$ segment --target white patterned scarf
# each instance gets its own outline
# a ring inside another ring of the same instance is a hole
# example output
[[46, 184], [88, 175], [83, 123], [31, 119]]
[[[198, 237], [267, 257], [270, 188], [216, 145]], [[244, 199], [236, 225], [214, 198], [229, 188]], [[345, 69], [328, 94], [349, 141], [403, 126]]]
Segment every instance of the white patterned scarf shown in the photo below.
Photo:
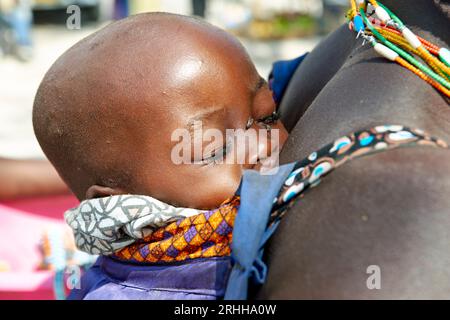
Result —
[[137, 195], [117, 195], [101, 198], [93, 199], [82, 201], [78, 207], [66, 211], [64, 215], [66, 221], [73, 231], [76, 245], [82, 251], [96, 255], [100, 254], [105, 255], [111, 254], [149, 235], [155, 230], [179, 219], [199, 214], [204, 211], [195, 209], [174, 207], [149, 196]]

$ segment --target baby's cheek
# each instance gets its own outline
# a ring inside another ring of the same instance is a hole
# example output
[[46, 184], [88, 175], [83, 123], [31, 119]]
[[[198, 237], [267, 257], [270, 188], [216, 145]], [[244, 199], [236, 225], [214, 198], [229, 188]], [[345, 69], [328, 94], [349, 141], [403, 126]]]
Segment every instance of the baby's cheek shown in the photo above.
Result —
[[289, 134], [287, 131], [287, 130], [281, 121], [278, 121], [276, 125], [273, 126], [273, 128], [278, 130], [278, 134], [277, 141], [275, 141], [275, 146], [271, 145], [271, 150], [275, 150], [278, 149], [278, 151], [281, 151], [288, 138]]
[[196, 168], [200, 170], [204, 169], [208, 170], [208, 174], [205, 174], [204, 177], [200, 178], [198, 183], [195, 183], [195, 194], [191, 194], [191, 199], [193, 202], [192, 207], [200, 209], [210, 209], [217, 208], [221, 203], [235, 194], [240, 183], [242, 171], [240, 165], [233, 165], [221, 164], [223, 165], [218, 165], [208, 168]]

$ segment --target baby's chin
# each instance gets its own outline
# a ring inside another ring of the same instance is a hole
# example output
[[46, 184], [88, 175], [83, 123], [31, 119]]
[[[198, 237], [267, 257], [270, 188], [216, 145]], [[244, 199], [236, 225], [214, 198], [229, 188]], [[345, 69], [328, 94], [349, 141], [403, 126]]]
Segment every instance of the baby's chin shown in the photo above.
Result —
[[279, 167], [279, 159], [280, 151], [282, 147], [282, 144], [278, 149], [278, 147], [274, 150], [272, 151], [270, 156], [262, 158], [258, 158], [256, 163], [247, 167], [249, 169], [255, 170], [261, 172], [259, 173], [264, 174], [273, 171], [274, 169]]
[[262, 174], [267, 174], [273, 172], [274, 170], [275, 169], [279, 167], [279, 157], [271, 157], [259, 160], [258, 161], [258, 162], [250, 168], [253, 170], [259, 171]]

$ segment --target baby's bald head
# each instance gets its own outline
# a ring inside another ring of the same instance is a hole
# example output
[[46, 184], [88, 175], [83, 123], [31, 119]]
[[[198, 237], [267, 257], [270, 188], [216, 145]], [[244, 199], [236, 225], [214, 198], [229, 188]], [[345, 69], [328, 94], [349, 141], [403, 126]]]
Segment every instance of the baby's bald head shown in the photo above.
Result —
[[[119, 193], [147, 194], [176, 205], [210, 207], [232, 195], [238, 184], [241, 172], [230, 165], [227, 174], [219, 177], [214, 195], [205, 197], [201, 192], [216, 174], [195, 173], [184, 167], [170, 164], [171, 134], [176, 128], [184, 127], [191, 116], [203, 112], [209, 108], [224, 107], [220, 121], [241, 121], [251, 113], [252, 90], [259, 77], [245, 50], [235, 38], [221, 30], [195, 18], [163, 13], [149, 13], [135, 16], [113, 23], [79, 42], [60, 57], [45, 75], [36, 95], [33, 112], [33, 123], [36, 135], [46, 155], [69, 186], [79, 199]], [[200, 189], [185, 197], [186, 190], [178, 190], [180, 176], [186, 183], [195, 183]]]

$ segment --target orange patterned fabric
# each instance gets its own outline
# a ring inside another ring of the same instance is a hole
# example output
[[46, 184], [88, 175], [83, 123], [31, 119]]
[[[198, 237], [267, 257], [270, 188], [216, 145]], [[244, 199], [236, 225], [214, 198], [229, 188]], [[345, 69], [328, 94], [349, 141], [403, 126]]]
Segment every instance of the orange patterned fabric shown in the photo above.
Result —
[[219, 208], [190, 217], [179, 220], [172, 223], [155, 231], [149, 236], [115, 253], [114, 256], [120, 259], [129, 261], [155, 263], [160, 262], [167, 262], [182, 261], [188, 259], [217, 257], [230, 255], [231, 251], [230, 247], [234, 222], [240, 202], [240, 198], [236, 196], [223, 202]]

